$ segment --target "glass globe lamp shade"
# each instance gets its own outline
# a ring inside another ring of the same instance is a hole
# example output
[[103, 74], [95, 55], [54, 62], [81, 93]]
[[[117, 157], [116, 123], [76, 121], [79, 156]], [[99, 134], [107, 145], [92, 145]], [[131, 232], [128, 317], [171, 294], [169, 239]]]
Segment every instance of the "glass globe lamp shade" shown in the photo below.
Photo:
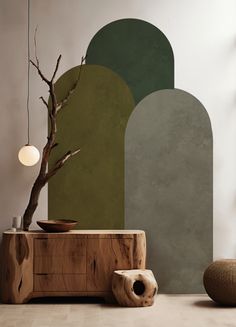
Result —
[[40, 154], [38, 150], [35, 146], [29, 145], [25, 145], [20, 149], [18, 154], [18, 158], [21, 163], [26, 166], [33, 166], [38, 162], [40, 158]]

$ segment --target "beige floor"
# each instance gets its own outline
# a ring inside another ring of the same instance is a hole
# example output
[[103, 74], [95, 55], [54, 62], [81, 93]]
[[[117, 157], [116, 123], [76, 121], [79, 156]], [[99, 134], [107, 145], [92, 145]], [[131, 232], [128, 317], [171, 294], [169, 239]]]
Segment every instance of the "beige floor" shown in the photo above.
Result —
[[210, 326], [219, 327], [236, 327], [236, 308], [225, 308], [219, 307], [209, 300], [207, 296], [203, 295], [158, 295], [154, 306], [146, 308], [122, 308], [112, 305], [108, 305], [101, 303], [53, 303], [18, 305], [6, 305], [0, 304], [0, 327], [62, 327], [60, 326], [73, 327], [106, 327], [110, 326], [115, 327], [146, 327], [173, 327], [206, 327]]

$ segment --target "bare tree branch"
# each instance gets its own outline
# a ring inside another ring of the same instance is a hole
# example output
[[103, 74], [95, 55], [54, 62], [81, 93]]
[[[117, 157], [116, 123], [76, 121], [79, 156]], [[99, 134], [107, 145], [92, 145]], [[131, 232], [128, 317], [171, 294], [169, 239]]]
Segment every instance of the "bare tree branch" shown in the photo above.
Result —
[[79, 72], [77, 80], [77, 84], [79, 82], [81, 74], [82, 69], [82, 65], [83, 65], [87, 57], [87, 54], [84, 58], [84, 56], [81, 57], [81, 60]]
[[56, 73], [57, 73], [61, 58], [61, 55], [59, 55], [54, 72], [52, 76], [51, 81], [48, 80], [43, 74], [40, 69], [38, 56], [37, 55], [37, 34], [38, 26], [36, 26], [34, 36], [34, 41], [35, 57], [36, 63], [34, 63], [31, 59], [30, 61], [37, 69], [39, 74], [44, 81], [48, 84], [53, 82], [56, 75]]
[[58, 143], [54, 143], [51, 149], [53, 149], [59, 145]]
[[52, 77], [51, 80], [51, 82], [53, 82], [59, 67], [60, 62], [61, 58], [61, 56], [60, 54], [57, 60], [56, 66]]
[[[67, 160], [71, 158], [80, 152], [80, 148], [74, 151], [69, 151], [60, 158], [49, 172], [47, 172], [47, 168], [50, 155], [52, 150], [58, 145], [56, 142], [57, 125], [56, 120], [59, 104], [58, 104], [55, 90], [54, 79], [58, 70], [61, 58], [61, 55], [58, 57], [55, 69], [52, 76], [51, 80], [47, 79], [42, 72], [40, 68], [38, 57], [35, 49], [36, 63], [30, 59], [31, 64], [37, 69], [39, 75], [46, 84], [48, 85], [50, 97], [50, 106], [42, 96], [40, 98], [45, 106], [48, 108], [48, 116], [50, 121], [49, 134], [47, 138], [47, 142], [43, 149], [43, 151], [39, 173], [35, 181], [31, 191], [30, 196], [29, 202], [23, 216], [23, 226], [24, 230], [28, 230], [32, 220], [33, 215], [38, 205], [38, 201], [41, 190], [51, 177], [55, 175], [60, 168], [63, 167]], [[73, 90], [69, 90], [68, 95], [62, 105], [69, 99], [69, 95], [73, 93]], [[81, 66], [78, 78], [76, 82], [75, 88], [77, 84], [80, 77], [81, 71]], [[81, 62], [83, 63], [85, 59], [83, 56]], [[35, 47], [36, 49], [36, 37], [35, 35]]]
[[46, 175], [46, 179], [48, 180], [53, 176], [54, 176], [59, 169], [65, 164], [67, 160], [71, 158], [80, 152], [80, 149], [78, 149], [72, 152], [73, 151], [70, 151], [66, 152], [59, 160], [58, 159], [54, 166]]
[[31, 64], [37, 69], [38, 73], [44, 82], [46, 82], [49, 86], [51, 83], [43, 74], [40, 69], [38, 64], [37, 64], [31, 60], [30, 59]]
[[37, 36], [38, 24], [35, 29], [34, 38], [34, 43], [35, 57], [36, 62], [38, 67], [39, 67], [39, 61], [37, 55], [37, 37], [36, 39]]
[[58, 103], [57, 109], [57, 113], [58, 112], [67, 105], [69, 99], [74, 92], [79, 82], [81, 77], [82, 67], [86, 59], [86, 56], [82, 56], [81, 61], [79, 68], [79, 71], [78, 76], [75, 82], [72, 87], [69, 91], [65, 97], [62, 101]]
[[47, 102], [46, 101], [42, 95], [39, 99], [41, 99], [43, 103], [47, 108], [49, 111], [49, 106]]

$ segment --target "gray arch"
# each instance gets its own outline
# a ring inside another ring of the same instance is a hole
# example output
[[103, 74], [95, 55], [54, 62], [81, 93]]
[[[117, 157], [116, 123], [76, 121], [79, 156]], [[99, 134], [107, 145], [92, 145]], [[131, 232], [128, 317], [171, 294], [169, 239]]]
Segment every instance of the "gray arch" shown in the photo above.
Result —
[[202, 280], [202, 274], [206, 266], [212, 261], [213, 251], [213, 146], [211, 125], [209, 117], [204, 107], [197, 99], [187, 92], [176, 89], [168, 89], [154, 92], [145, 98], [137, 105], [130, 118], [126, 129], [125, 152], [125, 222], [126, 228], [138, 228], [143, 229], [147, 232], [148, 255], [148, 267], [152, 269], [156, 276], [162, 293], [203, 293]]

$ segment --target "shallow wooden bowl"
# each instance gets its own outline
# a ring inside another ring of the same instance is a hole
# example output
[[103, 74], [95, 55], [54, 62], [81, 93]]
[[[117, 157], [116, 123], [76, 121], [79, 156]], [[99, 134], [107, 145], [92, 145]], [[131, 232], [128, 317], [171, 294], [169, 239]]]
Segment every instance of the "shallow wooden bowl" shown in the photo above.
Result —
[[66, 232], [72, 229], [77, 225], [78, 221], [72, 220], [63, 219], [60, 219], [56, 220], [43, 220], [37, 221], [37, 223], [44, 231], [49, 232]]

